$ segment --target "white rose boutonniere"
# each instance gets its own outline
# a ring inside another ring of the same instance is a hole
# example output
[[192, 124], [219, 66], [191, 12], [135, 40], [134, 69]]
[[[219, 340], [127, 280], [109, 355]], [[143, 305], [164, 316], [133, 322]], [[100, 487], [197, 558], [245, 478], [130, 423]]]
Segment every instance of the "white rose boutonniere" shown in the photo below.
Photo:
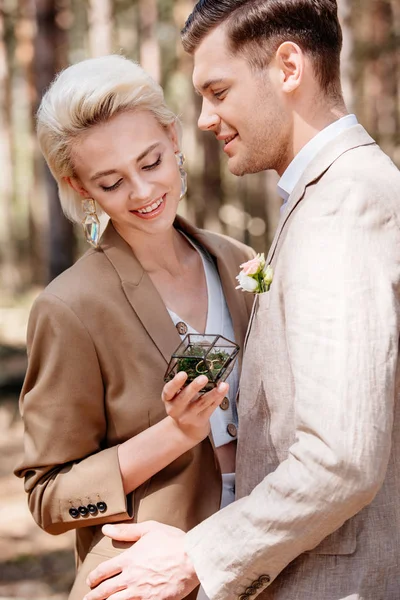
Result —
[[273, 278], [273, 270], [271, 265], [266, 265], [264, 253], [260, 253], [254, 258], [240, 265], [241, 270], [236, 278], [239, 284], [235, 289], [241, 289], [244, 291], [255, 293], [261, 293], [269, 291]]

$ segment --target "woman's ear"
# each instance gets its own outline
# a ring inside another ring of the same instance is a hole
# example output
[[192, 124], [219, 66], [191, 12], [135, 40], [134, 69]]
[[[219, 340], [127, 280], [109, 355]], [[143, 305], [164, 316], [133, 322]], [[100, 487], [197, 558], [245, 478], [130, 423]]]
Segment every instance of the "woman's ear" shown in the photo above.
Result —
[[293, 42], [284, 42], [279, 47], [276, 53], [276, 61], [280, 74], [280, 83], [282, 91], [286, 93], [290, 93], [296, 90], [299, 86], [302, 80], [303, 76], [305, 61], [305, 57], [303, 52], [299, 46]]
[[84, 198], [89, 198], [91, 197], [89, 193], [87, 191], [82, 185], [79, 179], [74, 177], [64, 177], [63, 179], [73, 190]]
[[180, 151], [179, 138], [178, 136], [177, 125], [176, 123], [171, 123], [168, 127], [167, 132], [170, 139], [172, 143], [173, 147], [175, 153]]

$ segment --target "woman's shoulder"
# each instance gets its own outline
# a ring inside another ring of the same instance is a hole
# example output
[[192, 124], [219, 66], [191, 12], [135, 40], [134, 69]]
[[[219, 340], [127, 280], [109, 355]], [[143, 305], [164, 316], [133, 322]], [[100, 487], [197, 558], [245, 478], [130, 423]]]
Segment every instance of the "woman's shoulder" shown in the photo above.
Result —
[[210, 231], [208, 230], [199, 230], [204, 244], [216, 245], [223, 251], [231, 252], [243, 261], [253, 258], [256, 254], [253, 248], [236, 239], [224, 234]]
[[255, 251], [249, 246], [240, 241], [222, 233], [216, 232], [210, 230], [197, 228], [180, 215], [176, 217], [176, 226], [203, 246], [214, 256], [218, 256], [221, 252], [232, 253], [234, 258], [244, 262], [252, 258], [256, 255]]
[[105, 255], [102, 251], [90, 249], [72, 265], [47, 285], [42, 294], [47, 296], [51, 295], [56, 297], [65, 303], [68, 304], [84, 297], [94, 297], [105, 292], [110, 285], [115, 285], [116, 275]]

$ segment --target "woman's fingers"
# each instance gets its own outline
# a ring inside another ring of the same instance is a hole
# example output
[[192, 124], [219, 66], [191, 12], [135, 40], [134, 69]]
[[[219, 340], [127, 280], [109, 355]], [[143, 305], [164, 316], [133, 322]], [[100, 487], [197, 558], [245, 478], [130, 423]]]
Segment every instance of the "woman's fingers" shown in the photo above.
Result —
[[205, 418], [209, 412], [210, 416], [217, 406], [222, 402], [223, 398], [227, 395], [229, 388], [229, 383], [221, 382], [218, 386], [209, 392], [205, 394], [198, 399], [193, 407], [193, 410], [196, 410], [197, 414], [201, 414]]
[[[184, 384], [187, 378], [187, 374], [180, 371], [174, 378], [174, 379], [167, 383], [164, 387], [162, 395], [162, 399], [165, 403], [172, 402], [173, 406], [180, 407], [188, 404], [194, 400], [207, 383], [208, 381], [206, 376], [202, 375], [193, 380], [191, 383], [181, 390], [182, 385]], [[184, 378], [178, 378], [179, 375], [184, 375]], [[174, 384], [171, 387], [170, 384]]]
[[173, 379], [165, 384], [162, 393], [162, 401], [167, 402], [171, 401], [179, 392], [187, 379], [187, 373], [182, 371], [176, 374]]

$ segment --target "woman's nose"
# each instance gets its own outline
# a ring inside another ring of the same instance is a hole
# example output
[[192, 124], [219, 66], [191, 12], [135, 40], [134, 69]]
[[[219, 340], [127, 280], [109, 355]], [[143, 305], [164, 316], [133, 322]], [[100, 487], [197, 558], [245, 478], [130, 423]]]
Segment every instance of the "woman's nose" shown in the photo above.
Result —
[[129, 194], [129, 198], [136, 203], [146, 201], [147, 199], [151, 199], [151, 189], [152, 187], [150, 183], [144, 179], [140, 178], [136, 178], [132, 181], [131, 190]]
[[219, 116], [216, 113], [215, 109], [210, 102], [203, 98], [202, 109], [198, 121], [198, 126], [200, 130], [206, 131], [210, 130], [214, 131], [219, 124], [220, 120]]

